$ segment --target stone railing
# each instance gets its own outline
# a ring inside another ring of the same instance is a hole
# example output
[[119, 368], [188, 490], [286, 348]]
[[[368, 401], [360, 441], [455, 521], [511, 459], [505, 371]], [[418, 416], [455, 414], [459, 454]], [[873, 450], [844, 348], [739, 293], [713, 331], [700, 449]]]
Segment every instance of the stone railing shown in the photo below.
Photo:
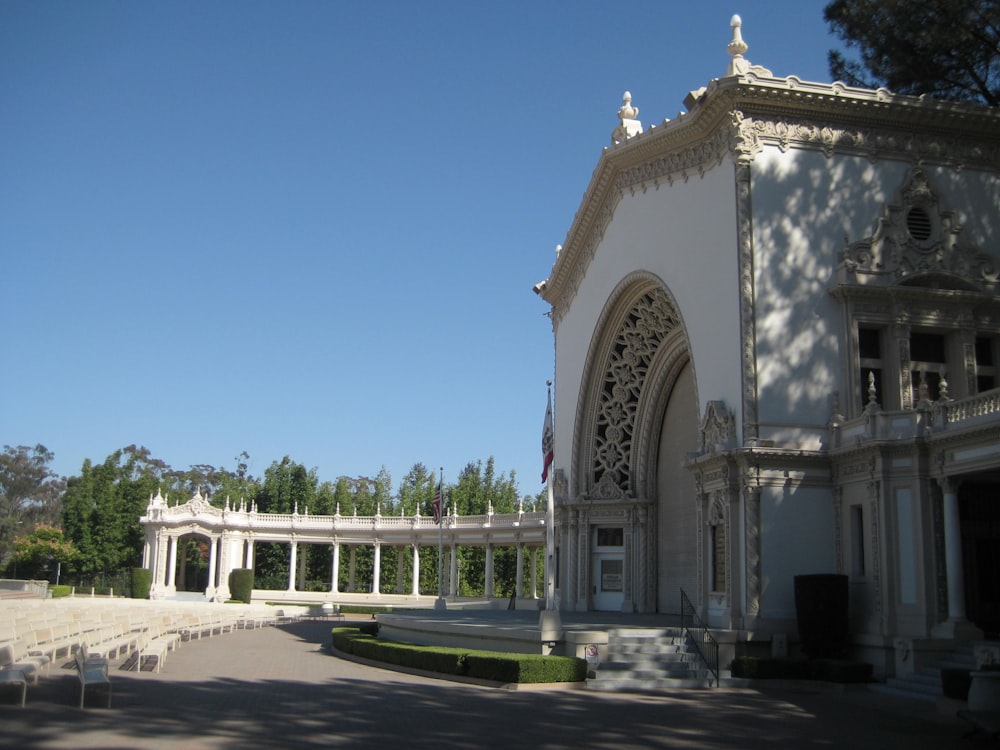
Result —
[[891, 411], [871, 410], [857, 418], [839, 423], [831, 427], [832, 447], [837, 448], [874, 440], [908, 440], [919, 436], [930, 437], [940, 432], [973, 426], [978, 422], [1000, 420], [1000, 389], [994, 389], [977, 395], [957, 400], [940, 400], [911, 410]]

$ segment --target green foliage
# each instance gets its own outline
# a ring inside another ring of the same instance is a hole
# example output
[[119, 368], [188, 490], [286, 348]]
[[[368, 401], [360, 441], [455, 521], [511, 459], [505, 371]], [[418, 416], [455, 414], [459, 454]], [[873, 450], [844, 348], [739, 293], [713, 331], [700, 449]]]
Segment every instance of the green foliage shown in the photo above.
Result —
[[56, 568], [56, 564], [67, 564], [76, 559], [78, 553], [72, 542], [66, 540], [60, 529], [40, 523], [33, 531], [15, 539], [14, 544], [18, 573], [21, 578], [49, 578], [51, 572]]
[[132, 568], [131, 593], [131, 597], [135, 599], [148, 599], [151, 586], [152, 574], [150, 570], [146, 568]]
[[150, 496], [156, 493], [167, 467], [163, 462], [152, 458], [147, 449], [130, 446], [110, 455], [103, 464], [92, 466], [89, 460], [84, 462], [80, 476], [69, 479], [63, 501], [63, 528], [80, 553], [74, 564], [79, 574], [85, 576], [111, 573], [139, 565], [144, 534], [139, 519], [144, 512]]
[[859, 59], [850, 60], [837, 50], [829, 53], [830, 70], [833, 77], [849, 84], [869, 88], [884, 86], [898, 93], [916, 95], [925, 94], [939, 98], [983, 103], [993, 106], [1000, 104], [1000, 4], [995, 0], [921, 0], [920, 4], [909, 0], [833, 0], [824, 7], [824, 17], [834, 33], [859, 55]]
[[250, 604], [254, 582], [254, 571], [251, 569], [239, 568], [231, 571], [228, 582], [230, 593], [232, 599], [245, 602]]
[[578, 682], [586, 678], [587, 665], [585, 660], [569, 657], [483, 651], [441, 646], [423, 646], [378, 640], [374, 635], [362, 633], [359, 628], [339, 627], [332, 630], [332, 644], [338, 650], [364, 658], [409, 668], [508, 683]]
[[52, 598], [60, 598], [69, 596], [72, 591], [72, 586], [63, 584], [57, 585], [50, 585], [48, 589], [49, 593]]
[[55, 455], [39, 443], [35, 447], [5, 445], [0, 458], [0, 563], [6, 563], [13, 553], [13, 540], [39, 523], [54, 525], [59, 522], [59, 500], [65, 488], [65, 479], [56, 475], [48, 466]]

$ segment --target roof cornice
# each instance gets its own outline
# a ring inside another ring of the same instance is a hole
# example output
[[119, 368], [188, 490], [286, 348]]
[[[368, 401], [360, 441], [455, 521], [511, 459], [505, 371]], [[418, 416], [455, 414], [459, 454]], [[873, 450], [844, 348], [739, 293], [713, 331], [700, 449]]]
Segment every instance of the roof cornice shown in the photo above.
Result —
[[535, 288], [553, 306], [553, 322], [557, 325], [573, 297], [623, 195], [701, 176], [727, 158], [748, 164], [765, 145], [816, 150], [827, 154], [859, 154], [874, 161], [886, 158], [1000, 171], [1000, 108], [894, 94], [886, 89], [869, 90], [850, 87], [842, 83], [825, 84], [804, 82], [796, 77], [775, 78], [752, 73], [713, 80], [708, 87], [688, 96], [689, 111], [603, 151], [548, 279]]

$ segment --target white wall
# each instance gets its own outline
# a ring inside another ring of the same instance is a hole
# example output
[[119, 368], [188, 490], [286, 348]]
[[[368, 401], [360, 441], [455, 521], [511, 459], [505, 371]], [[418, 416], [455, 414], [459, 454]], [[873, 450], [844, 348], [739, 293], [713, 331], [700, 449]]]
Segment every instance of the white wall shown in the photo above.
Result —
[[699, 415], [705, 401], [721, 399], [737, 411], [740, 403], [739, 280], [733, 198], [735, 192], [732, 166], [727, 161], [702, 177], [626, 195], [619, 204], [570, 308], [559, 324], [556, 339], [556, 467], [570, 470], [573, 428], [587, 356], [598, 320], [609, 297], [622, 280], [633, 272], [646, 271], [659, 277], [675, 300], [689, 339], [696, 383], [695, 390]]

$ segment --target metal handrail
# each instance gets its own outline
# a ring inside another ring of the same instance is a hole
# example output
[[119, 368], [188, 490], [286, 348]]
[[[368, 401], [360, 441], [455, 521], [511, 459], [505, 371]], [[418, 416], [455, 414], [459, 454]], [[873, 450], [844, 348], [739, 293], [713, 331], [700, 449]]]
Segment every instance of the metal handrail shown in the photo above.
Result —
[[694, 606], [685, 592], [681, 588], [681, 626], [694, 643], [705, 665], [714, 678], [714, 686], [719, 687], [719, 665], [718, 644], [709, 631], [707, 626], [700, 618]]

